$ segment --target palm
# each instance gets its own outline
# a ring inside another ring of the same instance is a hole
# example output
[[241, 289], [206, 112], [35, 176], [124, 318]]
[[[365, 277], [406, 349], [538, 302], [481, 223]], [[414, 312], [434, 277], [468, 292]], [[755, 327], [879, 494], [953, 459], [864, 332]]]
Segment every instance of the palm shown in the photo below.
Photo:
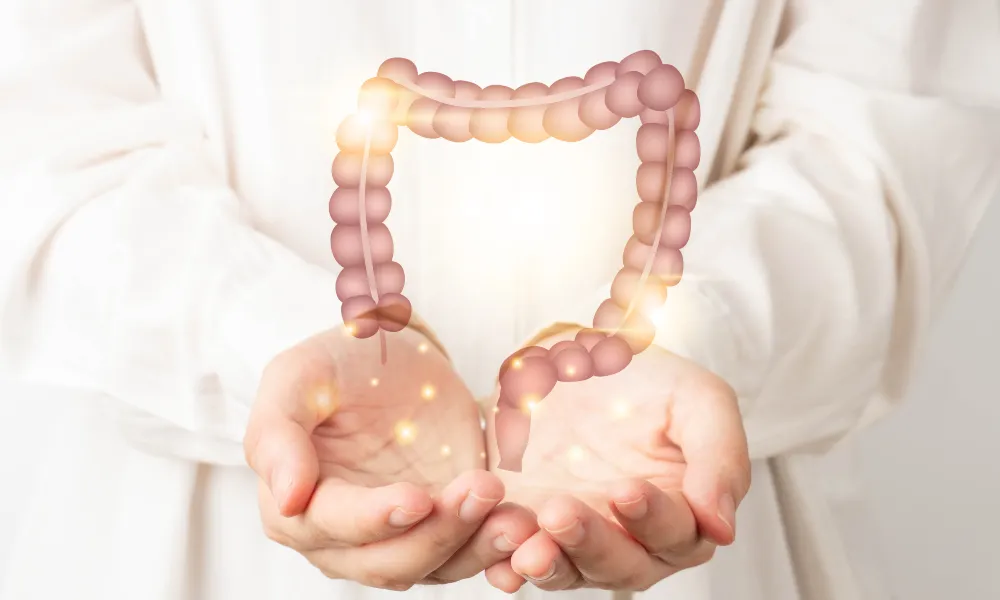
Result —
[[[671, 426], [674, 407], [673, 392], [679, 379], [689, 375], [704, 376], [704, 372], [682, 358], [652, 346], [633, 359], [629, 367], [616, 375], [579, 382], [559, 384], [532, 412], [529, 443], [523, 458], [521, 473], [498, 471], [517, 500], [536, 506], [557, 493], [572, 493], [608, 515], [604, 492], [608, 483], [625, 478], [645, 479], [662, 489], [680, 489], [686, 468], [684, 457], [677, 443], [677, 433]], [[488, 447], [495, 451], [495, 433], [490, 422]], [[491, 455], [490, 466], [498, 464], [498, 457]]]
[[439, 489], [466, 470], [485, 467], [483, 435], [478, 408], [468, 390], [443, 356], [418, 333], [406, 330], [387, 334], [387, 363], [381, 364], [378, 336], [359, 340], [338, 331], [320, 336], [311, 351], [313, 361], [328, 372], [337, 371], [336, 409], [314, 432], [312, 436], [319, 460], [321, 478], [338, 478], [357, 485], [379, 486], [402, 481], [415, 483], [431, 490]]

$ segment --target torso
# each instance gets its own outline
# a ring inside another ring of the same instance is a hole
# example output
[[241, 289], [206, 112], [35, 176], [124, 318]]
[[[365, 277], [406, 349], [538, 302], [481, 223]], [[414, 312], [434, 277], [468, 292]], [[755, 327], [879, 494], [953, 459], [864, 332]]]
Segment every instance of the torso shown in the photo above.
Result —
[[[199, 114], [222, 164], [258, 226], [315, 263], [339, 272], [329, 248], [330, 221], [325, 206], [333, 187], [329, 166], [337, 151], [335, 132], [341, 120], [354, 111], [358, 88], [387, 57], [400, 56], [413, 60], [419, 68], [486, 85], [501, 84], [513, 87], [533, 81], [548, 83], [569, 75], [583, 76], [592, 65], [649, 48], [686, 74], [709, 1], [664, 3], [656, 0], [598, 1], [566, 3], [445, 1], [329, 3], [298, 1], [252, 6], [227, 0], [198, 3], [185, 0], [168, 5], [141, 1], [155, 68], [167, 100]], [[639, 119], [632, 119], [573, 144], [550, 140], [536, 146], [513, 141], [498, 145], [423, 139], [403, 129], [394, 155], [393, 208], [387, 221], [395, 243], [395, 259], [407, 270], [406, 295], [444, 343], [476, 395], [490, 393], [498, 363], [536, 330], [559, 318], [567, 308], [607, 284], [621, 265], [621, 253], [632, 229], [637, 159], [634, 143]], [[743, 48], [733, 45], [731, 60], [738, 66]]]
[[[389, 56], [409, 57], [421, 68], [486, 85], [552, 81], [649, 48], [687, 75], [709, 1], [583, 0], [571, 4], [528, 0], [473, 2], [450, 0], [249, 3], [226, 0], [158, 2], [139, 0], [155, 69], [165, 100], [201, 119], [219, 161], [257, 226], [313, 262], [337, 272], [327, 242], [332, 225], [326, 212], [337, 124], [354, 109], [358, 86]], [[619, 266], [635, 201], [635, 122], [627, 122], [575, 144], [550, 141], [534, 147], [513, 141], [499, 146], [426, 140], [402, 130], [393, 181], [394, 205], [389, 224], [396, 242], [396, 259], [407, 269], [407, 295], [449, 348], [458, 369], [478, 395], [490, 392], [498, 361], [536, 329], [561, 316], [560, 310], [605, 285]], [[32, 589], [41, 597], [63, 583], [46, 575], [52, 555], [50, 540], [60, 540], [58, 550], [72, 556], [74, 588], [103, 591], [102, 597], [381, 598], [399, 595], [323, 579], [302, 557], [265, 539], [254, 507], [256, 480], [247, 469], [200, 465], [183, 459], [153, 457], [124, 443], [103, 417], [71, 420], [52, 448], [59, 472], [70, 474], [39, 488], [38, 523], [20, 549], [26, 569], [11, 589]], [[742, 505], [740, 540], [706, 565], [673, 576], [639, 598], [673, 597], [685, 600], [799, 598], [771, 464], [754, 463], [754, 487]], [[703, 162], [711, 158], [719, 144], [743, 61], [756, 2], [728, 2], [716, 34], [717, 43], [701, 81]], [[408, 598], [502, 598], [479, 577], [453, 586], [413, 589]], [[571, 594], [579, 600], [612, 600], [612, 592], [582, 589]], [[151, 527], [127, 528], [122, 506], [137, 512]], [[548, 597], [525, 585], [521, 598]], [[104, 485], [91, 485], [98, 472]]]

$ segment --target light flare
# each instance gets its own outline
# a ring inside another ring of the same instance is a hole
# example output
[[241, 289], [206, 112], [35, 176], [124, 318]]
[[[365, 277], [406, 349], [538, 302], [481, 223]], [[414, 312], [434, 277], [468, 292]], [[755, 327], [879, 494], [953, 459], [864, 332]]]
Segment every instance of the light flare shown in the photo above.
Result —
[[415, 439], [417, 434], [417, 426], [411, 422], [406, 420], [402, 420], [397, 423], [394, 428], [394, 433], [396, 441], [398, 444], [403, 446], [411, 444]]
[[357, 113], [357, 117], [358, 121], [361, 125], [367, 129], [369, 129], [372, 125], [375, 120], [375, 114], [371, 110], [364, 108], [360, 108]]
[[628, 418], [632, 412], [632, 407], [625, 399], [616, 399], [612, 406], [612, 414], [615, 420], [620, 420]]
[[658, 305], [658, 306], [649, 307], [643, 310], [643, 312], [654, 326], [658, 328], [662, 325], [665, 315], [666, 307]]
[[337, 392], [333, 385], [325, 383], [317, 386], [310, 395], [312, 407], [318, 414], [325, 418], [334, 412], [339, 408], [339, 400]]
[[541, 398], [536, 395], [526, 395], [522, 400], [522, 410], [527, 414], [532, 414], [539, 409], [541, 400]]

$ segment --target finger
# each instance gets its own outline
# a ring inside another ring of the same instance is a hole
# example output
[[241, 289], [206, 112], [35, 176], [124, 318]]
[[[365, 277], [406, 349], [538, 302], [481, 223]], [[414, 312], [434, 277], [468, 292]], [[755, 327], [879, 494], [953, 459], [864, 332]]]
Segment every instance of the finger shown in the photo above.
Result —
[[676, 392], [671, 425], [671, 437], [679, 444], [688, 466], [682, 485], [683, 491], [705, 536], [721, 545], [731, 544], [735, 540], [736, 510], [750, 487], [750, 466], [746, 437], [735, 394], [731, 388], [718, 381], [705, 382], [702, 377], [681, 382]]
[[305, 509], [314, 490], [319, 472], [319, 464], [310, 436], [302, 427], [270, 409], [261, 409], [252, 411], [244, 444], [247, 462], [263, 481], [273, 498], [280, 513], [286, 516], [298, 515]]
[[430, 575], [436, 582], [453, 582], [472, 577], [488, 568], [510, 557], [516, 549], [538, 530], [537, 519], [533, 512], [526, 508], [515, 504], [507, 503], [498, 506], [491, 512], [484, 523], [468, 542], [442, 566]]
[[511, 557], [511, 565], [514, 572], [541, 589], [548, 591], [554, 591], [574, 589], [581, 586], [583, 581], [579, 572], [562, 551], [557, 543], [545, 532], [540, 530], [519, 547]]
[[510, 559], [506, 559], [489, 567], [485, 571], [485, 575], [488, 582], [495, 588], [508, 594], [514, 594], [524, 585], [525, 579], [513, 570]]
[[560, 547], [586, 581], [617, 589], [643, 589], [675, 572], [670, 566], [653, 557], [621, 528], [578, 499], [570, 496], [558, 496], [549, 501], [539, 513], [539, 524]]
[[346, 577], [373, 587], [384, 587], [387, 583], [395, 586], [412, 584], [423, 579], [446, 563], [476, 532], [489, 514], [499, 503], [504, 494], [503, 485], [496, 476], [484, 471], [471, 471], [461, 475], [444, 489], [435, 504], [431, 515], [400, 536], [360, 547], [333, 550], [327, 559], [346, 573]]
[[681, 493], [663, 491], [648, 482], [639, 480], [629, 480], [613, 485], [609, 494], [610, 500], [609, 505], [616, 518], [625, 529], [649, 554], [658, 558], [677, 569], [687, 568], [703, 563], [711, 557], [714, 545], [700, 539], [697, 523], [689, 504]]
[[265, 525], [284, 535], [300, 549], [313, 549], [323, 547], [357, 546], [387, 539], [405, 533], [408, 529], [428, 516], [433, 508], [433, 501], [427, 492], [410, 483], [399, 483], [376, 488], [368, 488], [351, 484], [340, 480], [324, 480], [319, 485], [307, 509], [303, 514], [290, 518], [277, 514], [264, 514], [266, 498], [262, 498], [262, 515]]
[[304, 510], [315, 488], [319, 470], [317, 455], [311, 437], [312, 431], [332, 414], [339, 403], [334, 373], [317, 359], [310, 359], [303, 349], [277, 357], [265, 370], [257, 397], [250, 415], [244, 441], [244, 450], [247, 463], [267, 485], [283, 515], [288, 516], [299, 514]]

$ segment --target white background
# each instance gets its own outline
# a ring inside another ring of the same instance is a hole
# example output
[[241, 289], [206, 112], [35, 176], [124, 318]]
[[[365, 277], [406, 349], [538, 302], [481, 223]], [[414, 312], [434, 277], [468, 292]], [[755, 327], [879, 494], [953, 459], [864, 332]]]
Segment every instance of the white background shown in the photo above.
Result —
[[[863, 458], [881, 547], [886, 555], [890, 578], [899, 600], [941, 600], [947, 598], [982, 600], [1000, 598], [1000, 388], [1000, 198], [983, 225], [968, 262], [937, 326], [907, 406], [863, 435]], [[10, 549], [11, 528], [32, 481], [24, 462], [44, 440], [37, 427], [25, 427], [26, 420], [41, 424], [54, 418], [61, 410], [57, 402], [6, 388], [0, 398], [0, 573]]]

